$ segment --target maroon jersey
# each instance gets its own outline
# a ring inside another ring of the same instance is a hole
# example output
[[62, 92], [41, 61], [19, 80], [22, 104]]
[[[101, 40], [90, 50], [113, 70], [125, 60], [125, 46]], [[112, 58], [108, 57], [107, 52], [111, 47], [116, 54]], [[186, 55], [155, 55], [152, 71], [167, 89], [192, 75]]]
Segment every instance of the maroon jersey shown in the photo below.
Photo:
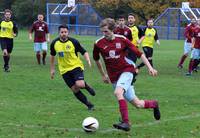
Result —
[[195, 27], [195, 25], [193, 24], [188, 24], [185, 29], [184, 35], [186, 39], [187, 42], [190, 43], [193, 41], [190, 39], [192, 39], [193, 31]]
[[35, 32], [34, 35], [34, 42], [39, 42], [39, 43], [47, 41], [46, 40], [46, 34], [49, 33], [47, 24], [45, 23], [47, 22], [41, 21], [43, 22], [39, 21], [35, 21], [32, 26], [30, 30], [30, 33]]
[[194, 48], [199, 49], [200, 49], [200, 27], [196, 27], [194, 31], [193, 37], [195, 38], [194, 47]]
[[131, 30], [127, 27], [125, 26], [124, 28], [116, 27], [114, 30], [114, 34], [117, 34], [125, 36], [125, 37], [131, 41], [133, 40]]
[[129, 49], [139, 57], [143, 54], [127, 39], [123, 36], [119, 35], [115, 35], [115, 36], [114, 40], [108, 40], [104, 38], [104, 37], [96, 41], [95, 45], [94, 43], [93, 56], [94, 60], [99, 60], [100, 58], [100, 53], [103, 58], [105, 63], [107, 72], [110, 79], [112, 83], [117, 81], [120, 75], [124, 72], [135, 72], [135, 69], [133, 65], [126, 62], [125, 58], [127, 54], [126, 52], [128, 48]]

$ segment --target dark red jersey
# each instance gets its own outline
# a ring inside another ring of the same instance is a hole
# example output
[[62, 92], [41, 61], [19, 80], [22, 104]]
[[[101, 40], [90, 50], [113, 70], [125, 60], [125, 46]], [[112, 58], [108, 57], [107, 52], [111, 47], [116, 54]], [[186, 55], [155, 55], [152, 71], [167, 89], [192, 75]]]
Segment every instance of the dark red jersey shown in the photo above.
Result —
[[126, 62], [125, 58], [127, 54], [127, 49], [129, 49], [138, 56], [136, 57], [140, 57], [142, 54], [128, 39], [123, 36], [119, 35], [115, 35], [115, 36], [114, 40], [108, 40], [103, 37], [101, 39], [97, 40], [95, 44], [94, 43], [93, 56], [94, 60], [99, 60], [100, 58], [100, 53], [103, 58], [105, 63], [107, 72], [110, 79], [112, 83], [117, 81], [120, 75], [124, 72], [135, 72], [135, 69], [133, 65]]
[[194, 48], [199, 49], [200, 49], [200, 27], [196, 27], [194, 30], [193, 38], [194, 37], [195, 38], [194, 47]]
[[133, 40], [131, 30], [127, 27], [125, 26], [124, 28], [116, 27], [114, 30], [114, 34], [117, 34], [125, 36], [125, 37], [131, 41]]
[[37, 22], [34, 22], [30, 30], [30, 33], [34, 32], [34, 42], [41, 42], [39, 43], [44, 42], [46, 41], [46, 34], [49, 33], [47, 24], [45, 23], [47, 22], [41, 21], [43, 22], [39, 21], [35, 21]]
[[186, 39], [187, 42], [190, 43], [193, 41], [191, 40], [193, 35], [194, 28], [197, 26], [193, 24], [188, 24], [185, 29], [184, 35]]

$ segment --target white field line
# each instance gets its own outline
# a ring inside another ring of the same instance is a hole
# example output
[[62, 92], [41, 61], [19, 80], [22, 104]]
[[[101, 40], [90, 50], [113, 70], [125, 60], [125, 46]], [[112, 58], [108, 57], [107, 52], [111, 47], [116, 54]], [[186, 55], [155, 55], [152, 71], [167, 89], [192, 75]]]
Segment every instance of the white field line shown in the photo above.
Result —
[[[0, 127], [3, 128], [5, 126], [19, 127], [30, 128], [37, 128], [41, 129], [42, 128], [54, 130], [72, 131], [75, 132], [83, 132], [83, 129], [79, 128], [64, 128], [60, 127], [46, 126], [40, 125], [42, 126], [36, 125], [31, 125], [23, 124], [7, 123], [0, 122]], [[179, 116], [174, 118], [168, 119], [162, 119], [159, 121], [154, 121], [141, 124], [136, 124], [134, 125], [133, 123], [132, 128], [137, 128], [151, 126], [158, 125], [162, 123], [169, 122], [173, 122], [181, 120], [189, 119], [198, 118], [200, 117], [200, 113], [198, 114], [196, 114], [184, 116]], [[116, 131], [118, 131], [118, 130], [111, 128], [107, 128], [109, 129], [101, 129], [97, 132], [104, 133]]]

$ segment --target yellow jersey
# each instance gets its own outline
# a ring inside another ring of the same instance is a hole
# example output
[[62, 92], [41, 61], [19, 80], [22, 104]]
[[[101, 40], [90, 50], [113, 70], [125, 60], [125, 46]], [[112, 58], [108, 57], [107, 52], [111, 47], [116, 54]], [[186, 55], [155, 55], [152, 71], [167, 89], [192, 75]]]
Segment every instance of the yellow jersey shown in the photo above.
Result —
[[14, 38], [14, 34], [13, 36], [14, 32], [16, 35], [18, 32], [18, 30], [16, 24], [12, 21], [1, 21], [0, 24], [0, 37], [3, 38], [8, 38], [13, 39]]
[[59, 39], [61, 38], [56, 38], [56, 39], [52, 41], [50, 48], [50, 53], [52, 56], [56, 56], [54, 55], [58, 54], [58, 64], [59, 70], [61, 75], [78, 67], [79, 67], [83, 70], [84, 70], [84, 66], [78, 54], [79, 51], [83, 56], [86, 51], [80, 44], [79, 41], [73, 38], [69, 38], [64, 42]]
[[135, 46], [139, 46], [138, 45], [137, 41], [141, 38], [142, 34], [142, 29], [137, 26], [133, 25], [135, 26], [129, 26], [130, 29], [132, 34], [132, 42]]
[[158, 40], [158, 36], [157, 31], [155, 28], [145, 28], [144, 31], [144, 35], [145, 37], [143, 41], [142, 42], [142, 47], [148, 47], [153, 48], [154, 42]]

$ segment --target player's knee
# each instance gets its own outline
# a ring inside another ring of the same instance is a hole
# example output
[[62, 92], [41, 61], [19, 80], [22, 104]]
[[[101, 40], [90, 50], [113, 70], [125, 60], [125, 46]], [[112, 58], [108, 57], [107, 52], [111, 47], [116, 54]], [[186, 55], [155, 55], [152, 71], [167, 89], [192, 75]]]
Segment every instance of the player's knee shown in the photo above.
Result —
[[85, 85], [84, 81], [76, 81], [75, 85], [77, 86], [75, 87], [81, 88], [85, 88]]

